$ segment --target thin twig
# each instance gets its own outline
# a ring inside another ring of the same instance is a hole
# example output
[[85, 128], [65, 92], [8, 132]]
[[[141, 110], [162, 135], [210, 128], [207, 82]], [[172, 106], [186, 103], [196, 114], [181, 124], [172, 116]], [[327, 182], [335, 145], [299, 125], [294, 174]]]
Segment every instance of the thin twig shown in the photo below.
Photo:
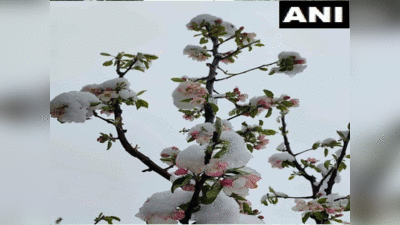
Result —
[[106, 119], [98, 115], [97, 112], [93, 111], [93, 115], [96, 117], [100, 118], [100, 119], [105, 121], [106, 122], [114, 125], [114, 121], [113, 123], [112, 120], [108, 119]]
[[308, 151], [313, 150], [315, 149], [310, 148], [312, 149], [308, 149], [298, 153], [293, 156], [295, 156], [299, 155]]
[[252, 42], [239, 48], [238, 48], [234, 51], [221, 58], [221, 60], [224, 60], [235, 54], [241, 50], [246, 48], [252, 45], [253, 44], [257, 43], [260, 41], [258, 40], [253, 42]]
[[117, 59], [117, 69], [116, 71], [120, 78], [123, 77], [124, 77], [124, 76], [134, 65], [137, 61], [137, 57], [136, 57], [130, 62], [132, 62], [130, 66], [123, 72], [120, 70], [120, 59]]
[[223, 70], [222, 68], [218, 67], [217, 68], [222, 71], [225, 75], [227, 75], [229, 76], [224, 78], [218, 79], [216, 79], [216, 81], [220, 81], [228, 79], [238, 75], [240, 75], [254, 70], [259, 69], [263, 67], [269, 66], [277, 63], [277, 60], [276, 62], [268, 64], [265, 64], [248, 70], [238, 73], [228, 73], [228, 72]]

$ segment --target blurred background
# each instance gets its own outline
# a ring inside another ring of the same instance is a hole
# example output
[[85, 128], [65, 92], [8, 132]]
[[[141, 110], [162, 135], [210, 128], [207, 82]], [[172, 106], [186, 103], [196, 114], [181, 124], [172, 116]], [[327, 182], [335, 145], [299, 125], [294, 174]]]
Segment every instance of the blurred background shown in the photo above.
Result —
[[[0, 185], [0, 224], [39, 224], [48, 223], [48, 216], [51, 186], [49, 161], [50, 151], [49, 130], [50, 70], [49, 1], [27, 0], [23, 1], [3, 0], [0, 3], [0, 25], [2, 29], [0, 62], [3, 66], [0, 82], [0, 131], [2, 143], [0, 148], [2, 152], [0, 167], [2, 181]], [[397, 101], [399, 93], [399, 73], [396, 69], [399, 49], [399, 15], [400, 7], [397, 1], [351, 0], [351, 82], [352, 88], [351, 99], [352, 147], [353, 151], [351, 163], [351, 183], [352, 207], [351, 220], [352, 224], [393, 224], [398, 221], [400, 206], [400, 168], [399, 164], [400, 130], [399, 105]]]

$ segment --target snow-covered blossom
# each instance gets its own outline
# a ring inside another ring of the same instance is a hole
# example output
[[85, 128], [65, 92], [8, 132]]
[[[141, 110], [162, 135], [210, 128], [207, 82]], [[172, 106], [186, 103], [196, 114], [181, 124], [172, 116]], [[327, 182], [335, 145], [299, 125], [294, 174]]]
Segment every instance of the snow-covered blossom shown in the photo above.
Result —
[[203, 108], [203, 104], [199, 104], [195, 102], [192, 101], [188, 102], [182, 102], [182, 100], [190, 99], [191, 100], [197, 97], [203, 98], [208, 92], [207, 91], [204, 87], [202, 87], [200, 83], [194, 82], [188, 80], [179, 84], [179, 86], [173, 91], [172, 95], [174, 104], [177, 108], [190, 110], [196, 108], [200, 109]]
[[203, 172], [205, 168], [204, 162], [205, 152], [205, 148], [202, 146], [196, 145], [192, 145], [180, 152], [176, 160], [176, 165], [178, 168], [182, 168], [190, 171], [194, 173], [195, 174], [199, 174]]
[[201, 123], [203, 124], [199, 124], [190, 129], [188, 133], [188, 140], [190, 139], [194, 139], [194, 140], [201, 145], [208, 143], [212, 137], [214, 132], [216, 131], [215, 127], [210, 123]]
[[229, 163], [221, 161], [220, 159], [212, 158], [209, 163], [209, 164], [206, 165], [205, 171], [206, 175], [214, 177], [217, 177], [223, 175]]
[[231, 123], [229, 122], [231, 121], [225, 120], [221, 120], [222, 127], [222, 131], [232, 131], [233, 129], [233, 127]]
[[[120, 97], [125, 100], [131, 98], [135, 101], [138, 100], [137, 95], [133, 90], [129, 89], [130, 84], [128, 80], [124, 78], [116, 78], [114, 79], [108, 80], [100, 84], [93, 84], [84, 86], [81, 90], [81, 92], [89, 92], [97, 96], [102, 102], [107, 103], [112, 99]], [[118, 91], [117, 89], [118, 86]]]
[[251, 98], [249, 102], [251, 106], [259, 106], [265, 109], [269, 109], [270, 107], [274, 106], [274, 104], [273, 99], [269, 97], [264, 95], [265, 96], [253, 97], [252, 100]]
[[342, 131], [337, 131], [340, 133], [345, 137], [347, 138], [348, 134], [349, 134], [349, 130], [346, 130]]
[[[303, 72], [306, 67], [307, 67], [306, 63], [307, 63], [306, 59], [301, 57], [299, 53], [295, 52], [281, 52], [278, 56], [278, 65], [281, 67], [276, 67], [271, 69], [271, 71], [273, 71], [277, 73], [284, 73], [290, 77], [292, 77], [299, 73]], [[290, 59], [289, 61], [286, 59]]]
[[183, 53], [185, 55], [187, 55], [194, 60], [200, 61], [204, 61], [208, 59], [211, 55], [207, 53], [207, 49], [203, 48], [199, 46], [189, 45], [187, 45], [184, 50]]
[[206, 23], [211, 24], [209, 25], [214, 25], [216, 24], [215, 21], [221, 21], [222, 23], [222, 19], [218, 17], [210, 15], [211, 14], [201, 14], [191, 19], [191, 21], [185, 26], [189, 29], [187, 30], [192, 30], [193, 28], [193, 23], [199, 25], [204, 21]]
[[321, 142], [321, 146], [331, 145], [329, 144], [336, 142], [336, 140], [332, 138], [328, 138], [326, 139]]
[[283, 153], [276, 153], [269, 157], [268, 162], [271, 163], [272, 167], [273, 168], [277, 168], [281, 169], [283, 168], [282, 164], [284, 161], [288, 161], [291, 162], [295, 161], [295, 158], [293, 156], [286, 152], [281, 152]]
[[210, 204], [206, 205], [201, 204], [201, 210], [193, 214], [193, 219], [195, 219], [198, 224], [239, 224], [241, 216], [240, 218], [239, 206], [237, 202], [232, 198], [227, 196], [224, 192], [220, 192], [214, 202]]
[[223, 190], [228, 196], [234, 193], [242, 196], [246, 196], [248, 193], [250, 188], [251, 189], [257, 188], [257, 182], [261, 179], [261, 175], [259, 173], [252, 169], [248, 167], [245, 167], [238, 171], [242, 171], [242, 172], [246, 171], [246, 173], [245, 173], [227, 178], [221, 181], [221, 183], [223, 186]]
[[195, 116], [191, 115], [184, 114], [183, 117], [185, 120], [193, 121], [195, 118]]
[[240, 221], [236, 224], [266, 224], [259, 218], [260, 216], [253, 215], [241, 214], [240, 214]]
[[310, 163], [314, 164], [320, 160], [315, 160], [317, 159], [313, 158], [308, 157], [306, 161], [310, 162]]
[[[93, 114], [93, 110], [98, 109], [101, 102], [94, 94], [86, 92], [70, 91], [72, 92], [63, 93], [55, 97], [50, 103], [50, 113], [51, 117], [56, 118], [61, 122], [66, 122], [70, 123], [73, 122], [80, 123], [84, 123], [89, 116], [90, 118]], [[91, 106], [91, 104], [99, 104], [95, 106]]]
[[[308, 212], [320, 212], [324, 211], [329, 214], [337, 215], [341, 216], [340, 213], [344, 210], [348, 203], [348, 199], [339, 200], [335, 201], [336, 199], [341, 198], [338, 194], [331, 194], [326, 196], [325, 196], [306, 202], [305, 200], [301, 199], [297, 199], [295, 200], [296, 206], [292, 207], [293, 212], [294, 211], [301, 211], [305, 213]], [[326, 202], [324, 203], [320, 203], [317, 201], [321, 199], [322, 198], [326, 198]]]
[[236, 168], [245, 166], [253, 156], [252, 155], [248, 150], [244, 141], [243, 137], [233, 131], [225, 131], [221, 133], [220, 139], [224, 141], [229, 141], [228, 148], [227, 152], [220, 158], [221, 160], [226, 162], [229, 164], [228, 169], [232, 168]]
[[175, 160], [180, 152], [180, 150], [176, 147], [170, 147], [162, 150], [160, 154], [163, 159], [165, 160], [161, 160], [169, 165], [173, 165], [175, 161]]
[[291, 99], [288, 101], [294, 104], [290, 107], [299, 107], [299, 99]]
[[134, 215], [149, 224], [177, 224], [177, 221], [184, 218], [184, 211], [180, 209], [177, 209], [177, 207], [190, 201], [193, 193], [177, 189], [172, 193], [171, 191], [159, 192], [154, 194], [149, 198], [147, 200], [139, 210], [139, 214]]
[[[242, 33], [244, 36], [243, 45], [247, 45], [255, 41], [255, 37], [257, 36], [256, 33]], [[249, 38], [249, 42], [248, 40]]]
[[221, 24], [221, 27], [222, 25], [225, 29], [225, 31], [227, 34], [223, 36], [229, 37], [235, 35], [235, 33], [237, 30], [236, 26], [229, 22], [225, 21], [224, 20]]
[[266, 135], [262, 134], [260, 134], [257, 138], [258, 142], [257, 143], [254, 147], [254, 149], [259, 150], [265, 148], [265, 146], [269, 143], [269, 139], [266, 139]]
[[285, 151], [286, 150], [286, 146], [284, 142], [283, 142], [279, 145], [278, 145], [276, 149], [278, 150]]

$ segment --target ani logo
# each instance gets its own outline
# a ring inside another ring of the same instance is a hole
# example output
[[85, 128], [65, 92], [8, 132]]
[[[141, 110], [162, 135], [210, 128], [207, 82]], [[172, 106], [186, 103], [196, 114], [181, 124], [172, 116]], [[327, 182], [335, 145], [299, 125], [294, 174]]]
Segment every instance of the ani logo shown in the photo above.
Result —
[[280, 6], [280, 28], [349, 28], [349, 1], [281, 1], [279, 2]]

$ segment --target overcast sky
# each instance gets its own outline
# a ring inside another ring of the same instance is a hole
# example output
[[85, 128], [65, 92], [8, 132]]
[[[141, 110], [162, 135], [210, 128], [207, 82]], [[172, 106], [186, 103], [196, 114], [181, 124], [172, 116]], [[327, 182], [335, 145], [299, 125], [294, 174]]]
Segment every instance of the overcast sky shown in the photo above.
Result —
[[[239, 27], [244, 26], [246, 32], [255, 32], [266, 46], [241, 54], [235, 64], [221, 67], [232, 72], [238, 72], [277, 60], [277, 55], [283, 51], [295, 51], [307, 58], [308, 69], [292, 78], [279, 73], [268, 77], [267, 72], [255, 71], [215, 84], [215, 89], [221, 93], [232, 90], [236, 86], [251, 97], [263, 95], [262, 89], [269, 89], [276, 95], [287, 94], [300, 100], [300, 107], [292, 109], [287, 117], [288, 135], [294, 153], [310, 148], [313, 142], [331, 137], [337, 139], [336, 130], [345, 130], [350, 119], [350, 31], [346, 29], [278, 29], [278, 2], [51, 2], [50, 20], [51, 42], [51, 99], [63, 92], [79, 91], [84, 85], [101, 82], [117, 77], [114, 68], [106, 68], [101, 64], [109, 58], [99, 55], [100, 51], [115, 54], [121, 51], [134, 54], [138, 52], [157, 54], [159, 58], [146, 73], [130, 72], [125, 76], [131, 83], [131, 89], [136, 91], [147, 90], [141, 97], [150, 103], [149, 109], [137, 109], [124, 106], [124, 123], [129, 141], [140, 146], [140, 150], [159, 164], [159, 153], [165, 147], [176, 146], [182, 150], [187, 147], [186, 136], [178, 132], [184, 127], [189, 128], [204, 121], [200, 119], [190, 122], [182, 119], [182, 115], [172, 103], [171, 94], [178, 84], [171, 81], [172, 77], [190, 76], [197, 77], [206, 76], [209, 72], [204, 62], [194, 61], [181, 53], [187, 44], [197, 45], [199, 38], [192, 36], [196, 33], [187, 30], [185, 25], [195, 16], [206, 13], [221, 17]], [[123, 223], [144, 223], [134, 216], [147, 198], [154, 193], [168, 190], [171, 184], [155, 173], [141, 173], [146, 167], [130, 155], [117, 143], [107, 152], [105, 144], [100, 144], [96, 140], [100, 132], [116, 134], [113, 127], [96, 118], [81, 124], [60, 124], [52, 118], [50, 123], [51, 143], [51, 205], [48, 222], [53, 223], [60, 215], [65, 223], [91, 223], [100, 212], [120, 217]], [[306, 196], [312, 194], [307, 180], [298, 177], [288, 182], [291, 169], [272, 169], [267, 160], [270, 155], [276, 153], [275, 149], [283, 140], [280, 134], [271, 137], [266, 149], [254, 152], [254, 158], [247, 164], [261, 173], [263, 179], [259, 183], [259, 189], [251, 190], [248, 199], [263, 213], [265, 223], [301, 223], [301, 213], [292, 211], [294, 200], [282, 200], [275, 206], [264, 206], [259, 203], [261, 196], [268, 192], [268, 186], [292, 196]], [[350, 173], [347, 169], [342, 175], [342, 182], [335, 185], [333, 192], [345, 195], [350, 193]], [[276, 109], [271, 118], [264, 120], [265, 128], [278, 130], [279, 124], [274, 120], [278, 115]], [[240, 117], [231, 121], [237, 131], [244, 120], [253, 125], [263, 116], [252, 119]], [[232, 109], [230, 104], [220, 99], [220, 118], [228, 118], [227, 112]], [[304, 159], [312, 155], [323, 160], [323, 149], [304, 155]], [[231, 50], [235, 45], [221, 46], [222, 50]]]

